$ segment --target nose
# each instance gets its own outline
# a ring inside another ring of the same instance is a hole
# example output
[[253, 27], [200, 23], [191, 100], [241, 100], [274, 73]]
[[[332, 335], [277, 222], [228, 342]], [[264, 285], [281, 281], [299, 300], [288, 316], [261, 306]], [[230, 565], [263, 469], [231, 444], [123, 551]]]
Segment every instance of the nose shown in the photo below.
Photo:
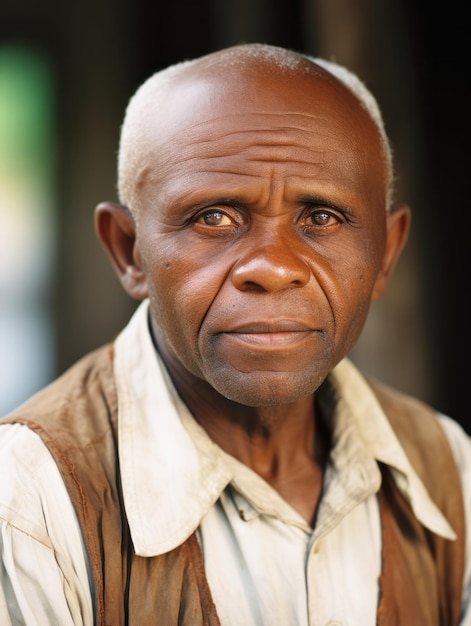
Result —
[[239, 260], [233, 268], [231, 277], [234, 286], [240, 290], [258, 290], [270, 292], [274, 292], [286, 289], [301, 287], [308, 283], [311, 273], [308, 265], [299, 253], [300, 241], [294, 242], [290, 239], [288, 240], [282, 236], [273, 236], [269, 238], [265, 233], [265, 236], [258, 238], [251, 242], [251, 246]]

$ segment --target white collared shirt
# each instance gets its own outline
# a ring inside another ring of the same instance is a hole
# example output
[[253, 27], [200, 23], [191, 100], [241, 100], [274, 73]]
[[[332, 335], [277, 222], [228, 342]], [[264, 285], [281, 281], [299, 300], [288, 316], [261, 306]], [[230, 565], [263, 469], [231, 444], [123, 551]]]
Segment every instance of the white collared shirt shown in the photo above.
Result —
[[[182, 403], [153, 347], [147, 324], [148, 302], [142, 303], [115, 343], [115, 374], [118, 397], [119, 450], [125, 508], [136, 553], [146, 557], [172, 550], [197, 529], [211, 591], [223, 626], [313, 626], [328, 625], [375, 626], [381, 553], [381, 530], [376, 496], [381, 479], [377, 461], [391, 465], [395, 479], [419, 520], [431, 530], [450, 539], [455, 533], [427, 495], [376, 400], [354, 365], [346, 359], [333, 370], [333, 384], [342, 392], [333, 430], [333, 447], [325, 476], [324, 493], [314, 531], [262, 478], [213, 443]], [[93, 606], [88, 566], [75, 513], [54, 461], [39, 437], [22, 425], [0, 425], [0, 540], [3, 564], [0, 573], [0, 625], [31, 626], [92, 626]], [[471, 519], [471, 441], [458, 424], [441, 415], [442, 422], [459, 464], [466, 492], [467, 516]], [[461, 625], [471, 625], [471, 603], [466, 595], [467, 615]], [[468, 561], [466, 576], [468, 595], [471, 582]]]

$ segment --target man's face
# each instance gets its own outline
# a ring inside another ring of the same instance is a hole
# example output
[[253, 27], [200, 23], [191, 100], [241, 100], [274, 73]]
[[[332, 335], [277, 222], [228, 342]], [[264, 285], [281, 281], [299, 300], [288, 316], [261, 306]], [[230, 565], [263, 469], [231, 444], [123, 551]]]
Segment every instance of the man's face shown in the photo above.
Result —
[[374, 125], [352, 95], [328, 79], [308, 76], [225, 74], [213, 70], [211, 75], [202, 73], [194, 81], [182, 80], [170, 90], [166, 103], [149, 129], [148, 140], [153, 149], [143, 157], [139, 174], [140, 203], [136, 250], [147, 276], [153, 331], [174, 377], [190, 374], [204, 380], [225, 397], [250, 406], [290, 403], [313, 392], [355, 343], [364, 324], [384, 249], [386, 221], [384, 165]]

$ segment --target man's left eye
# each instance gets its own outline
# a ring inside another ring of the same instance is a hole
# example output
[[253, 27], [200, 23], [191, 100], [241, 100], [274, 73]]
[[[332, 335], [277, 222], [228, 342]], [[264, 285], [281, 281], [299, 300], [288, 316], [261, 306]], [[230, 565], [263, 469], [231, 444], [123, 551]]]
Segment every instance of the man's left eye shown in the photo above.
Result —
[[312, 225], [319, 226], [325, 226], [329, 225], [333, 221], [338, 221], [338, 219], [330, 212], [323, 210], [318, 210], [311, 212], [308, 216], [308, 220]]

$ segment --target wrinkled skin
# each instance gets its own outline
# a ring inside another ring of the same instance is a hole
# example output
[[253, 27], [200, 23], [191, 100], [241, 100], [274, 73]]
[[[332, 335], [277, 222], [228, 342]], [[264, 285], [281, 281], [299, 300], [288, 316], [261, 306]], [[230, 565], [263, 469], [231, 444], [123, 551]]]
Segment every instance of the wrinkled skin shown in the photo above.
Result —
[[297, 416], [300, 440], [313, 430], [313, 395], [332, 368], [350, 351], [361, 333], [371, 301], [381, 296], [407, 236], [409, 214], [406, 206], [386, 215], [386, 170], [376, 127], [352, 94], [321, 70], [317, 76], [248, 70], [221, 71], [203, 64], [172, 86], [156, 117], [136, 178], [141, 199], [137, 223], [124, 208], [105, 202], [97, 208], [97, 228], [126, 290], [135, 298], [150, 297], [153, 334], [160, 351], [183, 398], [217, 442], [246, 462], [249, 457], [234, 449], [235, 431], [249, 433], [258, 422], [263, 423], [265, 441], [274, 424], [289, 423], [290, 416]]

